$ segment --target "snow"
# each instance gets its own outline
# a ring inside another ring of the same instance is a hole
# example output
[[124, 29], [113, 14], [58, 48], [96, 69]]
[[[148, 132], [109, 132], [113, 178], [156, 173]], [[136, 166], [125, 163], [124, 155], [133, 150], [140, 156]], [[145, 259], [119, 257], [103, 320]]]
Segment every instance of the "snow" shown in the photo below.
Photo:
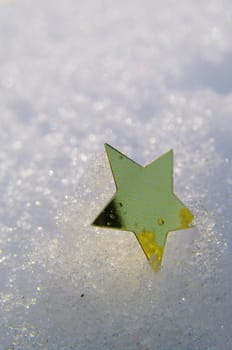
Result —
[[[0, 216], [0, 350], [66, 350], [70, 349], [83, 350], [108, 349], [123, 350], [230, 350], [232, 328], [231, 269], [232, 141], [232, 87], [231, 72], [232, 44], [232, 3], [226, 0], [164, 0], [91, 1], [55, 0], [34, 2], [27, 0], [5, 0], [0, 3]], [[89, 225], [115, 191], [112, 176], [104, 150], [105, 141], [144, 166], [173, 147], [175, 160], [174, 171], [175, 192], [186, 204], [195, 215], [195, 228], [170, 234], [167, 242], [161, 271], [157, 274], [150, 268], [132, 233], [96, 228]]]

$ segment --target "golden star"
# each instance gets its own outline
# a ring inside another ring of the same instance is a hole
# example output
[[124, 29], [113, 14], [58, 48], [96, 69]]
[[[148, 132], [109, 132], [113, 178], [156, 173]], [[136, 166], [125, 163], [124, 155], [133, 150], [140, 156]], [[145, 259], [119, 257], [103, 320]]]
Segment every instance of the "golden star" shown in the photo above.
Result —
[[188, 209], [177, 197], [173, 192], [173, 150], [169, 151], [151, 163], [143, 167], [127, 157], [109, 145], [105, 144], [106, 151], [108, 156], [115, 182], [117, 191], [111, 200], [97, 217], [92, 224], [96, 226], [119, 229], [134, 232], [134, 233], [153, 269], [158, 270], [161, 263], [163, 252], [167, 237], [169, 232], [193, 227], [190, 224], [194, 218], [192, 214]]

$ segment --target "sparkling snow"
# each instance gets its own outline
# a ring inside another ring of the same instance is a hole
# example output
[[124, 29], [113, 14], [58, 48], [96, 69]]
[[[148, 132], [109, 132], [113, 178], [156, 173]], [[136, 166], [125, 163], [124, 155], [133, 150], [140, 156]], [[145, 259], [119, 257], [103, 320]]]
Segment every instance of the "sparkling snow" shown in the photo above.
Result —
[[[39, 0], [1, 0], [0, 6], [0, 227], [0, 350], [98, 350], [230, 350], [232, 329], [231, 273], [232, 145], [232, 3], [228, 0], [143, 0], [95, 0]], [[167, 243], [161, 271], [157, 274], [152, 271], [133, 234], [93, 227], [89, 225], [115, 191], [113, 180], [104, 149], [105, 141], [143, 165], [173, 148], [175, 159], [174, 175], [175, 191], [195, 215], [195, 229], [170, 233]]]

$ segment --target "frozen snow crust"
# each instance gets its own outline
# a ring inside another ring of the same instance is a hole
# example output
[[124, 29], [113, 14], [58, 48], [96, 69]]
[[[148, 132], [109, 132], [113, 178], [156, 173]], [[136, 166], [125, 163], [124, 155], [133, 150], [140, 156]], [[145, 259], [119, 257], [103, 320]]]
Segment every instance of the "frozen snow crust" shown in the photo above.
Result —
[[[83, 1], [65, 0], [47, 1], [0, 1], [0, 191], [0, 350], [94, 350], [98, 349], [129, 350], [230, 350], [232, 329], [231, 274], [232, 119], [232, 82], [231, 78], [232, 40], [232, 2], [223, 0], [134, 1]], [[133, 234], [121, 231], [96, 228], [89, 225], [116, 190], [103, 145], [106, 141], [144, 166], [173, 147], [175, 159], [174, 176], [175, 192], [186, 204], [195, 215], [195, 229], [170, 233], [167, 242], [161, 272], [153, 273]]]

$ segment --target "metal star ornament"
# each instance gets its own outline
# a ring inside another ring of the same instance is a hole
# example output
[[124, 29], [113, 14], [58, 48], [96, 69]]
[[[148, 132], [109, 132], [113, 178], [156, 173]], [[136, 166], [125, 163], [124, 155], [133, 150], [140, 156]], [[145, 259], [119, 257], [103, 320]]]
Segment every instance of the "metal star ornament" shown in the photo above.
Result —
[[141, 246], [146, 256], [154, 270], [159, 270], [168, 233], [172, 231], [191, 228], [191, 223], [193, 219], [193, 215], [189, 210], [179, 199], [173, 192], [173, 151], [171, 150], [144, 167], [138, 164], [108, 144], [104, 144], [107, 153], [116, 186], [116, 193], [92, 224], [98, 226], [123, 230], [133, 232]]

